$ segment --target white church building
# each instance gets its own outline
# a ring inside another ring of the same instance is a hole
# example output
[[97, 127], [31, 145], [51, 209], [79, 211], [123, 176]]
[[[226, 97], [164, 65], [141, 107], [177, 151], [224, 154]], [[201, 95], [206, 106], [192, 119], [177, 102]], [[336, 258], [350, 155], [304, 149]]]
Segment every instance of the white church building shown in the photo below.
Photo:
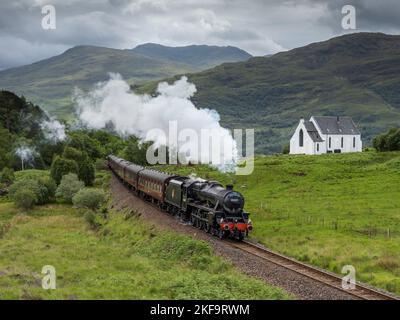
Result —
[[309, 121], [301, 119], [290, 141], [290, 154], [302, 154], [313, 155], [329, 153], [337, 153], [362, 152], [362, 142], [360, 132], [354, 123], [351, 117], [321, 116], [312, 116]]

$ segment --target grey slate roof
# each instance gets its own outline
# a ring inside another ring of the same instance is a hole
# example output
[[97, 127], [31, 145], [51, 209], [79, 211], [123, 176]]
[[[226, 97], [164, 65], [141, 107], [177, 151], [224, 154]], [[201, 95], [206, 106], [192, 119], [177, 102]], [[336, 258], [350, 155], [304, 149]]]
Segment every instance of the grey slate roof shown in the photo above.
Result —
[[360, 132], [354, 123], [351, 117], [346, 117], [324, 116], [315, 116], [314, 119], [318, 125], [320, 129], [323, 134], [340, 134], [359, 135]]
[[318, 132], [314, 124], [310, 121], [304, 121], [304, 124], [307, 131], [310, 136], [314, 142], [323, 142], [323, 140], [318, 133]]

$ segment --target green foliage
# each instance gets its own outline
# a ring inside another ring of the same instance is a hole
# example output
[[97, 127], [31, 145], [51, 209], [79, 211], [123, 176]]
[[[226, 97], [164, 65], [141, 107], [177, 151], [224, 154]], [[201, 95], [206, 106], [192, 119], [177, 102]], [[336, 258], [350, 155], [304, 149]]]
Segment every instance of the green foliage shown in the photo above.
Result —
[[85, 220], [93, 230], [98, 230], [98, 229], [101, 225], [98, 221], [97, 223], [96, 214], [92, 211], [86, 211], [84, 214], [84, 218]]
[[64, 150], [63, 154], [63, 158], [73, 160], [77, 163], [78, 167], [78, 178], [85, 183], [86, 186], [92, 186], [95, 178], [95, 170], [92, 159], [90, 159], [85, 151], [82, 151], [72, 147], [67, 146]]
[[95, 189], [83, 188], [76, 193], [73, 198], [72, 201], [74, 205], [75, 206], [79, 208], [84, 208], [88, 209], [95, 210], [99, 209], [105, 201], [105, 196], [104, 192], [98, 189]]
[[290, 150], [290, 144], [288, 143], [284, 145], [282, 149], [282, 154], [289, 154]]
[[[19, 179], [11, 186], [9, 191], [10, 197], [14, 202], [18, 205], [17, 201], [21, 202], [22, 195], [27, 193], [25, 191], [31, 192], [34, 196], [34, 204], [42, 205], [48, 203], [52, 201], [55, 193], [56, 186], [54, 181], [49, 177], [44, 176], [37, 178], [30, 178], [30, 177]], [[27, 197], [29, 198], [27, 201], [29, 204], [31, 197]], [[18, 192], [22, 190], [25, 192]]]
[[93, 186], [93, 185], [95, 178], [95, 169], [92, 161], [87, 157], [87, 158], [82, 161], [78, 164], [78, 178], [84, 182], [86, 186]]
[[76, 161], [62, 158], [58, 156], [56, 156], [53, 161], [50, 172], [51, 177], [52, 177], [57, 184], [59, 184], [63, 176], [69, 173], [73, 173], [77, 174], [78, 172], [78, 165]]
[[82, 152], [86, 152], [91, 159], [94, 160], [97, 158], [100, 158], [104, 156], [104, 152], [100, 144], [97, 140], [90, 137], [86, 132], [82, 131], [74, 131], [69, 133], [69, 139], [68, 146], [79, 150]]
[[146, 154], [147, 150], [152, 143], [149, 142], [147, 143], [140, 144], [138, 139], [134, 137], [130, 137], [127, 141], [126, 144], [127, 144], [125, 148], [122, 153], [123, 158], [139, 165], [148, 165], [146, 158]]
[[373, 141], [373, 145], [375, 149], [382, 152], [387, 151], [400, 151], [400, 128], [393, 128], [383, 134], [376, 136]]
[[0, 124], [0, 168], [2, 168], [6, 166], [10, 166], [12, 155], [12, 143], [9, 143], [14, 140], [12, 134], [6, 129], [4, 129]]
[[72, 200], [75, 194], [76, 194], [84, 187], [84, 183], [83, 182], [79, 180], [77, 175], [73, 173], [68, 173], [62, 177], [61, 181], [56, 191], [56, 196], [61, 199], [65, 202], [68, 203], [72, 203]]
[[6, 167], [4, 167], [0, 174], [0, 183], [9, 184], [11, 184], [15, 179], [14, 170]]
[[16, 190], [16, 191], [13, 195], [13, 200], [16, 206], [26, 210], [32, 209], [37, 201], [37, 198], [33, 190], [29, 189], [29, 187], [21, 187], [20, 189]]

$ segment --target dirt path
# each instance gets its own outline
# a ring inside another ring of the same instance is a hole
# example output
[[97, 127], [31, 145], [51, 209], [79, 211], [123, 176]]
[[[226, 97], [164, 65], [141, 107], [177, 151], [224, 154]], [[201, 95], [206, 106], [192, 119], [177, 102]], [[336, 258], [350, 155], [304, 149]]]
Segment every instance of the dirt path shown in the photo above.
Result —
[[130, 208], [140, 213], [140, 218], [150, 222], [159, 228], [163, 228], [186, 234], [196, 239], [200, 239], [209, 242], [212, 246], [216, 254], [225, 258], [230, 261], [240, 270], [248, 275], [261, 279], [268, 284], [280, 287], [292, 294], [299, 299], [313, 300], [318, 299], [352, 299], [353, 297], [336, 289], [323, 285], [316, 281], [310, 279], [288, 270], [232, 247], [217, 238], [196, 229], [179, 221], [178, 219], [160, 211], [156, 208], [133, 195], [132, 193], [113, 176], [111, 180], [110, 186], [113, 202], [113, 208], [120, 210]]

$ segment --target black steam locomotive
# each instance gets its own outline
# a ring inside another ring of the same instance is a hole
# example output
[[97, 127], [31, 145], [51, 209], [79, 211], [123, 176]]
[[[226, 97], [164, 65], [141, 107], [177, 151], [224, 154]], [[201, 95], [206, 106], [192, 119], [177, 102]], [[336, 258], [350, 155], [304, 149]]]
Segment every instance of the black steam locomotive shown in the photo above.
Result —
[[190, 222], [193, 226], [218, 236], [221, 238], [230, 237], [242, 240], [252, 229], [252, 225], [248, 214], [243, 210], [244, 206], [244, 198], [240, 193], [233, 190], [233, 186], [229, 185], [224, 188], [219, 182], [200, 180], [162, 172], [146, 168], [129, 162], [117, 157], [110, 155], [108, 158], [108, 166], [121, 181], [128, 186], [140, 197], [159, 206], [163, 210]]

